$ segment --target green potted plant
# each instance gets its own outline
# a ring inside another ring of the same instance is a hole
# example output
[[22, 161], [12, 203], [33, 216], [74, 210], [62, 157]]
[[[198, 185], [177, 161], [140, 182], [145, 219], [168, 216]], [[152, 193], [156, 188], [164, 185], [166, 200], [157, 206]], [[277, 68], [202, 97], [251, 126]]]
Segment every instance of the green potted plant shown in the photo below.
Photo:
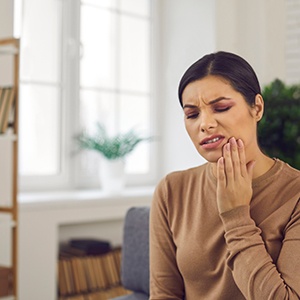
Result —
[[76, 140], [80, 149], [85, 149], [94, 151], [100, 154], [105, 159], [101, 161], [100, 174], [100, 178], [103, 189], [109, 192], [120, 192], [124, 186], [124, 179], [125, 157], [133, 151], [136, 147], [136, 146], [142, 142], [151, 139], [148, 137], [141, 137], [137, 132], [132, 129], [125, 133], [114, 135], [116, 136], [109, 136], [105, 128], [102, 124], [98, 123], [96, 125], [96, 130], [94, 134], [89, 134], [88, 132], [84, 131], [75, 137]]
[[281, 159], [297, 169], [300, 169], [300, 85], [288, 85], [276, 78], [273, 82], [263, 88], [262, 94], [265, 104], [265, 112], [263, 117], [258, 126], [258, 133], [260, 145], [267, 155]]

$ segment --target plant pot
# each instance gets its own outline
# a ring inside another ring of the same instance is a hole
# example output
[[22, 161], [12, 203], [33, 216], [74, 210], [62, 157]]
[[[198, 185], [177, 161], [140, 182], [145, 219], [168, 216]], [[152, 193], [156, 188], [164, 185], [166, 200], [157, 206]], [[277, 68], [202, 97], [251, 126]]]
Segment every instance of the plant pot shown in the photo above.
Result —
[[105, 159], [101, 161], [99, 176], [100, 174], [100, 182], [103, 190], [108, 193], [113, 194], [119, 194], [124, 189], [125, 183], [125, 162], [123, 159], [109, 160]]

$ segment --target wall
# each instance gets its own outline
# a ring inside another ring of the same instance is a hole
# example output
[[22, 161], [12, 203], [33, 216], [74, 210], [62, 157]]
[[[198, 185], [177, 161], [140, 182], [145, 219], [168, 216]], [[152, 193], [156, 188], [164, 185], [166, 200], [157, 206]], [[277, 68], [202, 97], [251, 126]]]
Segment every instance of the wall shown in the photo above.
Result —
[[216, 0], [216, 45], [218, 50], [232, 51], [244, 57], [253, 67], [256, 71], [259, 79], [262, 86], [277, 77], [285, 80], [286, 76], [285, 63], [285, 25], [286, 5], [284, 0], [267, 0], [263, 1], [259, 0], [229, 0], [225, 1], [221, 0]]
[[179, 1], [165, 0], [161, 2], [161, 33], [160, 80], [161, 84], [160, 88], [159, 109], [158, 121], [161, 127], [162, 136], [161, 157], [161, 176], [171, 171], [183, 169], [201, 164], [205, 161], [195, 149], [185, 130], [183, 120], [183, 113], [178, 101], [177, 90], [180, 79], [186, 69], [195, 61], [208, 52], [215, 51], [215, 12], [214, 1], [210, 0], [193, 0]]
[[[0, 39], [11, 37], [13, 36], [13, 5], [14, 1], [12, 0], [0, 0]], [[13, 56], [11, 55], [6, 55], [2, 54], [0, 57], [0, 63], [1, 67], [0, 74], [0, 81], [2, 86], [11, 85], [12, 85], [13, 81]]]
[[0, 0], [0, 38], [5, 38], [14, 36], [13, 35], [13, 7], [14, 1], [12, 0]]

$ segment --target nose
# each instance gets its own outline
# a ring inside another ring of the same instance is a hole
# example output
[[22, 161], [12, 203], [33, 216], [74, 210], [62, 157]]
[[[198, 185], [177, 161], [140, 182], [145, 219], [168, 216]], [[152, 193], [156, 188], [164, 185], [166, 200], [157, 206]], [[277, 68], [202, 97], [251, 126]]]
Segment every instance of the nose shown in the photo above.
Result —
[[200, 121], [200, 128], [201, 132], [208, 132], [216, 127], [217, 125], [216, 119], [215, 119], [213, 114], [211, 113], [206, 112], [202, 112], [201, 114]]

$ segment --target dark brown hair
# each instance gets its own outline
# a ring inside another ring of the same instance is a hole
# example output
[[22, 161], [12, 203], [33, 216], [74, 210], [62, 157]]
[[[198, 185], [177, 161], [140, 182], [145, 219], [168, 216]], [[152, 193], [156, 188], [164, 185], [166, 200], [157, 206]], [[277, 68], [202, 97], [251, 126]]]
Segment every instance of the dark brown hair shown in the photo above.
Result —
[[255, 103], [255, 97], [257, 94], [261, 94], [261, 89], [256, 75], [250, 64], [244, 59], [236, 54], [222, 51], [206, 55], [191, 65], [183, 75], [179, 84], [178, 93], [180, 103], [182, 107], [182, 93], [187, 85], [192, 82], [203, 78], [209, 75], [221, 76], [229, 82], [234, 89], [242, 94], [248, 104], [252, 107]]

